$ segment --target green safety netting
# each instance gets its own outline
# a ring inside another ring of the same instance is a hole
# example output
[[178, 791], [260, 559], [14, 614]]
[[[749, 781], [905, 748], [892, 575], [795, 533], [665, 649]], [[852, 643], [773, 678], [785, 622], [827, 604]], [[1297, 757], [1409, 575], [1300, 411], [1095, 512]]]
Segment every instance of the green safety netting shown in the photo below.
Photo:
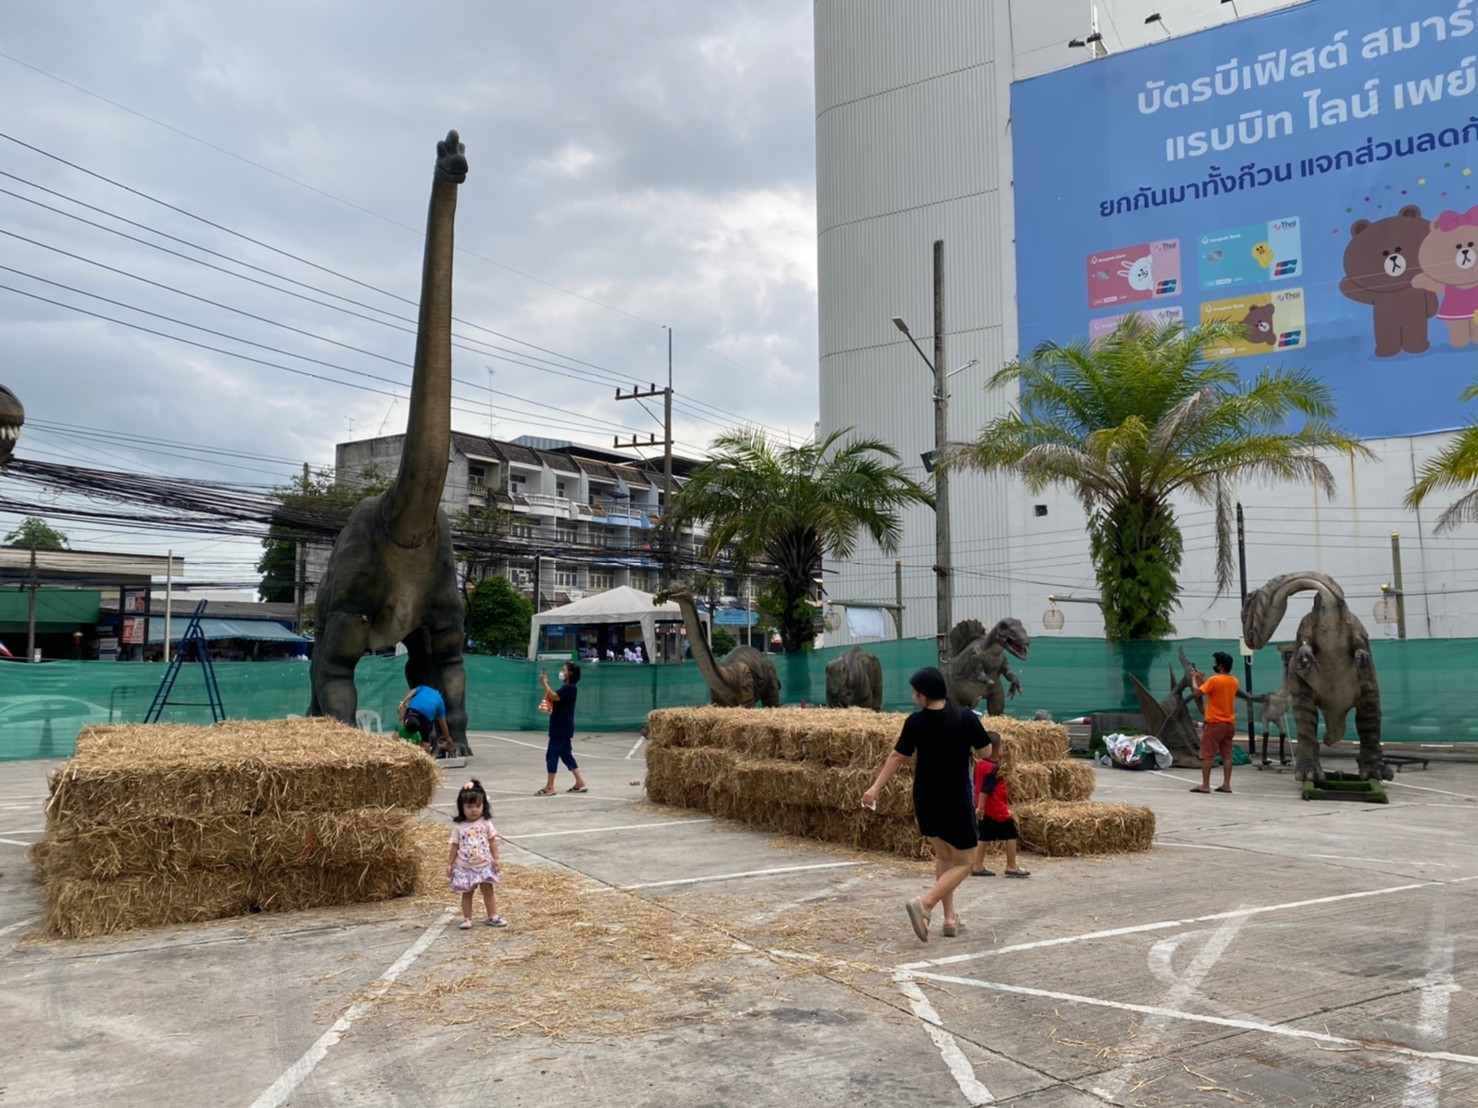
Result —
[[[162, 664], [60, 661], [42, 664], [0, 663], [0, 760], [69, 756], [78, 730], [92, 722], [142, 722], [166, 669]], [[1026, 662], [1011, 662], [1023, 685], [1023, 695], [1008, 702], [1007, 714], [1027, 718], [1042, 708], [1061, 721], [1095, 712], [1138, 711], [1127, 673], [1134, 673], [1159, 698], [1167, 693], [1178, 646], [1207, 674], [1215, 649], [1235, 653], [1235, 643], [1205, 639], [1115, 645], [1095, 638], [1037, 639]], [[1383, 738], [1393, 742], [1478, 742], [1478, 720], [1455, 693], [1471, 678], [1478, 640], [1437, 640], [1377, 641], [1372, 647], [1380, 680], [1384, 715]], [[577, 720], [579, 731], [635, 730], [651, 709], [708, 703], [707, 689], [695, 662], [661, 665], [617, 663], [584, 664]], [[472, 730], [543, 731], [549, 718], [538, 712], [540, 668], [557, 671], [558, 663], [471, 656], [466, 659], [469, 725]], [[261, 720], [305, 713], [309, 700], [309, 665], [300, 661], [215, 663], [225, 709], [231, 718]], [[885, 710], [912, 710], [907, 677], [917, 668], [934, 663], [934, 639], [915, 639], [865, 644], [883, 663]], [[378, 712], [387, 731], [394, 728], [394, 710], [405, 689], [403, 658], [373, 657], [362, 660], [356, 671], [360, 708]], [[825, 703], [824, 666], [844, 648], [775, 656], [786, 705]], [[211, 719], [198, 667], [185, 665], [163, 717], [166, 721], [209, 723]], [[1282, 679], [1280, 656], [1269, 646], [1254, 657], [1253, 691], [1275, 689]], [[1239, 658], [1234, 675], [1244, 677]]]

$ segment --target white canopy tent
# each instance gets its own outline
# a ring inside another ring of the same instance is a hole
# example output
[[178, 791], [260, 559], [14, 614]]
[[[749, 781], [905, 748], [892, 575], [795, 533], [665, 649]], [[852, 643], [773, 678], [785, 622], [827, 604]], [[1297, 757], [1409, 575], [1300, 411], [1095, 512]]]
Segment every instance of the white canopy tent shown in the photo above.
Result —
[[[535, 615], [532, 620], [529, 657], [534, 658], [549, 651], [543, 648], [547, 638], [545, 628], [556, 627], [575, 629], [575, 636], [578, 643], [578, 629], [603, 626], [639, 624], [646, 658], [654, 661], [662, 657], [657, 641], [657, 627], [659, 623], [682, 624], [682, 611], [678, 604], [671, 601], [661, 606], [653, 605], [654, 595], [624, 585]], [[709, 634], [709, 615], [700, 611], [699, 618], [703, 624], [705, 635]]]

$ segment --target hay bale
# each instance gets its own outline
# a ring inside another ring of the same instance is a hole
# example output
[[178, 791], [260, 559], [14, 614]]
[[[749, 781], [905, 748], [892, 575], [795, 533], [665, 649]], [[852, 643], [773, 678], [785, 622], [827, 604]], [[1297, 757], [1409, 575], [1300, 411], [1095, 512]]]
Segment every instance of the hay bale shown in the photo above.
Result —
[[177, 725], [113, 725], [86, 729], [79, 738], [77, 755], [51, 774], [46, 838], [32, 848], [32, 861], [45, 883], [46, 927], [57, 934], [78, 937], [266, 911], [376, 900], [417, 891], [422, 867], [411, 831], [413, 812], [431, 803], [440, 774], [433, 761], [415, 747], [324, 720], [259, 723], [228, 722], [208, 728]]
[[1002, 737], [1001, 765], [1007, 770], [1016, 765], [1027, 762], [1034, 763], [1066, 760], [1070, 758], [1066, 725], [1043, 721], [1025, 721], [996, 716], [987, 716], [982, 719], [983, 727], [1000, 733]]
[[1155, 828], [1155, 815], [1149, 808], [1135, 806], [1087, 802], [1038, 801], [1014, 807], [1022, 845], [1033, 852], [1051, 856], [1078, 856], [1150, 850]]
[[372, 862], [395, 853], [405, 842], [412, 814], [404, 809], [363, 809], [348, 811], [289, 813], [274, 816], [158, 817], [117, 820], [62, 819], [47, 841], [51, 853], [46, 863], [54, 872], [75, 878], [107, 880], [121, 875], [231, 867], [284, 868], [310, 866], [345, 866]]
[[1053, 799], [1052, 786], [1052, 768], [1050, 763], [1039, 763], [1021, 762], [1009, 770], [1002, 768], [1001, 777], [1006, 784], [1009, 803], [1015, 805]]
[[422, 808], [433, 799], [439, 774], [433, 760], [411, 744], [393, 741], [328, 720], [261, 722], [227, 721], [209, 728], [170, 724], [128, 725], [90, 729], [77, 754], [51, 773], [48, 813], [106, 813], [113, 819], [162, 816], [257, 815], [288, 811], [322, 811], [352, 808]]
[[1091, 763], [1070, 759], [1063, 761], [1055, 761], [1042, 764], [1049, 770], [1051, 777], [1050, 798], [1059, 801], [1085, 801], [1091, 797], [1096, 786], [1096, 773]]

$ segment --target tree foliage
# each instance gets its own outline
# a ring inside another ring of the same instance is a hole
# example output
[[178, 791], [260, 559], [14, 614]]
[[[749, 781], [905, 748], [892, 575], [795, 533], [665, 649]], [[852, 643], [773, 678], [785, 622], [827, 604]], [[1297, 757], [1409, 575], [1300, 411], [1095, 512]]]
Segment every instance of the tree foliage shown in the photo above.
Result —
[[[1417, 481], [1405, 499], [1406, 506], [1414, 509], [1420, 507], [1428, 497], [1439, 491], [1466, 490], [1439, 517], [1434, 530], [1438, 533], [1449, 531], [1464, 522], [1478, 522], [1478, 421], [1470, 421], [1446, 447], [1422, 466]], [[1478, 382], [1463, 391], [1459, 400], [1466, 402], [1478, 398]]]
[[65, 533], [53, 528], [39, 517], [27, 516], [14, 531], [5, 536], [4, 543], [8, 546], [40, 550], [69, 550], [69, 542]]
[[715, 657], [721, 658], [725, 656], [738, 646], [738, 641], [732, 633], [725, 627], [713, 625], [710, 638], [712, 651]]
[[684, 526], [706, 521], [709, 532], [704, 555], [711, 561], [719, 551], [730, 550], [736, 572], [743, 573], [756, 563], [768, 563], [776, 573], [770, 590], [785, 651], [799, 650], [812, 639], [814, 581], [820, 574], [824, 555], [845, 560], [865, 534], [887, 551], [895, 550], [901, 531], [900, 510], [912, 503], [932, 504], [930, 493], [905, 474], [892, 447], [878, 439], [850, 438], [850, 427], [819, 441], [785, 447], [771, 442], [763, 432], [751, 429], [728, 431], [713, 441], [711, 460], [697, 467], [673, 501], [672, 523]]
[[466, 619], [466, 628], [473, 652], [482, 654], [521, 652], [527, 650], [534, 611], [532, 602], [515, 588], [506, 576], [499, 574], [480, 581], [470, 601]]
[[1100, 341], [1063, 346], [1048, 343], [993, 375], [991, 387], [1014, 382], [1020, 386], [1019, 410], [992, 421], [981, 430], [976, 442], [953, 453], [947, 464], [1016, 473], [1033, 493], [1051, 485], [1072, 489], [1089, 515], [1089, 540], [1109, 639], [1159, 639], [1174, 633], [1171, 617], [1179, 599], [1183, 544], [1171, 499], [1180, 494], [1213, 507], [1215, 520], [1217, 593], [1230, 586], [1233, 569], [1232, 522], [1235, 479], [1313, 483], [1326, 497], [1334, 494], [1334, 479], [1319, 452], [1368, 455], [1368, 450], [1333, 425], [1334, 408], [1328, 388], [1306, 370], [1265, 370], [1246, 383], [1228, 362], [1208, 359], [1207, 352], [1245, 334], [1240, 325], [1216, 322], [1203, 326], [1153, 325], [1133, 316]]

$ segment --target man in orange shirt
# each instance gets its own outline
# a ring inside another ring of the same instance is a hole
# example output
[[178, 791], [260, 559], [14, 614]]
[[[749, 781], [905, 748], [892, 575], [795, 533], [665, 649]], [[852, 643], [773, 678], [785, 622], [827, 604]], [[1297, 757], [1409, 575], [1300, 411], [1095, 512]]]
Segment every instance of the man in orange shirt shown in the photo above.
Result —
[[1223, 783], [1214, 791], [1230, 794], [1235, 729], [1235, 705], [1240, 683], [1231, 675], [1232, 657], [1223, 651], [1213, 654], [1214, 675], [1206, 680], [1198, 670], [1192, 669], [1192, 688], [1200, 707], [1204, 696], [1204, 722], [1200, 744], [1201, 784], [1189, 791], [1199, 793], [1211, 792], [1210, 781], [1214, 757], [1219, 753], [1222, 759]]

